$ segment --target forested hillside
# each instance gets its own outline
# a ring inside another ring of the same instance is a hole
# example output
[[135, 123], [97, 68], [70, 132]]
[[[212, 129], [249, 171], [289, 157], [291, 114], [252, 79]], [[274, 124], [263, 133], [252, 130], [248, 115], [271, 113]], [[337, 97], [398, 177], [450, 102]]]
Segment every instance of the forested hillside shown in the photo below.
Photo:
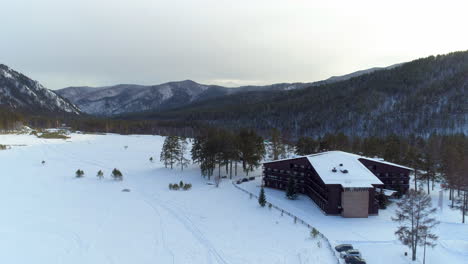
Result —
[[293, 136], [307, 135], [314, 136], [341, 132], [353, 136], [385, 136], [393, 133], [403, 135], [415, 134], [425, 136], [434, 133], [444, 134], [461, 133], [468, 134], [468, 51], [419, 59], [390, 69], [377, 71], [339, 82], [290, 91], [264, 92], [260, 91], [240, 93], [195, 103], [185, 107], [159, 113], [144, 113], [131, 116], [128, 118], [168, 120], [187, 122], [199, 121], [212, 125], [234, 128], [249, 127], [264, 132], [276, 127], [286, 134]]

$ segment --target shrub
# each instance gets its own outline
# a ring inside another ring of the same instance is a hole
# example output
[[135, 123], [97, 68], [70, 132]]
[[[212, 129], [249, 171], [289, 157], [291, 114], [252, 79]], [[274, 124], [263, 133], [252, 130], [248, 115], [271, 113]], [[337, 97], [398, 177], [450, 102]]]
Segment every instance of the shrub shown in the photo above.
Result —
[[192, 184], [190, 184], [186, 183], [185, 185], [184, 183], [183, 190], [190, 190], [192, 186]]
[[173, 186], [173, 190], [179, 190], [180, 188], [178, 184], [174, 184]]
[[173, 188], [173, 184], [171, 183], [170, 182], [169, 186], [168, 186], [171, 191]]
[[311, 233], [310, 233], [312, 238], [316, 238], [320, 233], [316, 228], [312, 228]]
[[8, 148], [6, 147], [8, 146], [0, 144], [0, 150], [4, 150]]
[[67, 136], [58, 132], [45, 132], [40, 135], [35, 134], [37, 135], [36, 136], [40, 138], [53, 139], [66, 139], [71, 138]]

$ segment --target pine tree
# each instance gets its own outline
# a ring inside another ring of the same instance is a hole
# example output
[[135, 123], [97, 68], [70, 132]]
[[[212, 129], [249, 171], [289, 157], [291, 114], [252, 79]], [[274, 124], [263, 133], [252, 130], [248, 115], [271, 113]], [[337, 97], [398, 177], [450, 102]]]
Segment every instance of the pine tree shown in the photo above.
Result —
[[396, 217], [392, 218], [392, 220], [398, 222], [400, 225], [395, 233], [400, 241], [411, 249], [412, 253], [412, 260], [415, 261], [418, 246], [428, 246], [432, 247], [436, 245], [435, 242], [438, 238], [435, 234], [431, 233], [432, 229], [439, 223], [431, 216], [435, 213], [436, 209], [432, 207], [430, 195], [425, 194], [422, 190], [418, 191], [412, 189], [397, 203], [398, 207], [396, 211]]
[[242, 162], [244, 172], [248, 175], [249, 172], [260, 166], [260, 162], [263, 158], [265, 154], [265, 148], [263, 138], [259, 136], [252, 130], [244, 130], [246, 129], [240, 131], [238, 135], [239, 141], [239, 148], [240, 158]]
[[174, 165], [177, 161], [180, 156], [180, 147], [179, 138], [176, 136], [169, 136], [165, 138], [160, 156], [160, 159], [164, 164], [167, 169], [168, 165], [172, 170]]
[[295, 181], [294, 181], [293, 177], [290, 177], [288, 181], [286, 192], [286, 196], [288, 199], [295, 200], [297, 197]]
[[311, 154], [316, 153], [317, 147], [318, 147], [318, 143], [316, 141], [309, 137], [300, 137], [295, 146], [295, 153], [298, 155], [307, 155]]
[[153, 161], [153, 157], [149, 157], [151, 158], [149, 160], [152, 164], [154, 160]]
[[277, 160], [281, 157], [283, 159], [286, 154], [285, 146], [279, 130], [275, 129], [273, 129], [271, 133], [271, 139], [269, 143], [269, 158], [273, 160]]
[[265, 191], [264, 193], [264, 189], [265, 188], [261, 187], [259, 196], [258, 201], [261, 207], [264, 207], [265, 206], [267, 201], [266, 200]]
[[111, 174], [112, 178], [115, 180], [121, 180], [119, 181], [123, 180], [123, 174], [118, 169], [114, 168]]
[[84, 171], [80, 169], [78, 169], [75, 174], [76, 178], [80, 178], [84, 176]]
[[190, 164], [190, 160], [185, 157], [187, 151], [188, 143], [186, 138], [180, 137], [178, 139], [178, 152], [179, 156], [177, 158], [177, 164], [180, 165], [181, 169], [182, 170]]
[[97, 175], [98, 179], [102, 179], [104, 176], [104, 172], [103, 174], [102, 170], [99, 170], [97, 173]]

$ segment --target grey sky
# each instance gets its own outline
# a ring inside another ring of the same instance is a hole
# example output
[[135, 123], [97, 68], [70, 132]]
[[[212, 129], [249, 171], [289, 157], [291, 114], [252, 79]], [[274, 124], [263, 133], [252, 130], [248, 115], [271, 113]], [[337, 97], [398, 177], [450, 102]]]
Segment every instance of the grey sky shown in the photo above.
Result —
[[265, 84], [279, 82], [314, 81], [376, 66], [385, 66], [426, 56], [468, 49], [468, 35], [466, 31], [468, 24], [468, 1], [419, 1], [413, 0], [375, 1], [229, 0], [174, 0], [170, 1], [150, 0], [18, 0], [12, 1], [0, 0], [1, 11], [0, 52], [0, 62], [26, 74], [51, 89], [83, 85], [101, 86], [122, 83], [155, 84], [169, 81], [190, 79], [203, 83], [228, 85]]

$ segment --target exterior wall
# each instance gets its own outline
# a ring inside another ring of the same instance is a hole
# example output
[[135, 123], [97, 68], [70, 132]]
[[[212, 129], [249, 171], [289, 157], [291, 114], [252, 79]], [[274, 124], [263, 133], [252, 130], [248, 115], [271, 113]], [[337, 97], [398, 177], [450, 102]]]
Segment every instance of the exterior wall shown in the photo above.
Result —
[[368, 217], [369, 213], [369, 188], [345, 188], [342, 193], [342, 200], [341, 202], [343, 210], [342, 211], [342, 216], [345, 217], [360, 218], [364, 218]]
[[297, 192], [305, 194], [311, 198], [326, 214], [339, 214], [340, 195], [341, 189], [340, 185], [325, 185], [309, 162], [307, 158], [298, 158], [296, 159], [291, 159], [269, 163], [265, 163], [263, 166], [263, 178], [265, 186], [267, 187], [285, 190], [290, 177], [293, 177], [296, 181]]
[[373, 161], [365, 159], [358, 159], [364, 165], [376, 176], [381, 180], [384, 184], [383, 188], [397, 191], [402, 194], [406, 193], [409, 188], [409, 175], [411, 170], [378, 162], [379, 161]]

